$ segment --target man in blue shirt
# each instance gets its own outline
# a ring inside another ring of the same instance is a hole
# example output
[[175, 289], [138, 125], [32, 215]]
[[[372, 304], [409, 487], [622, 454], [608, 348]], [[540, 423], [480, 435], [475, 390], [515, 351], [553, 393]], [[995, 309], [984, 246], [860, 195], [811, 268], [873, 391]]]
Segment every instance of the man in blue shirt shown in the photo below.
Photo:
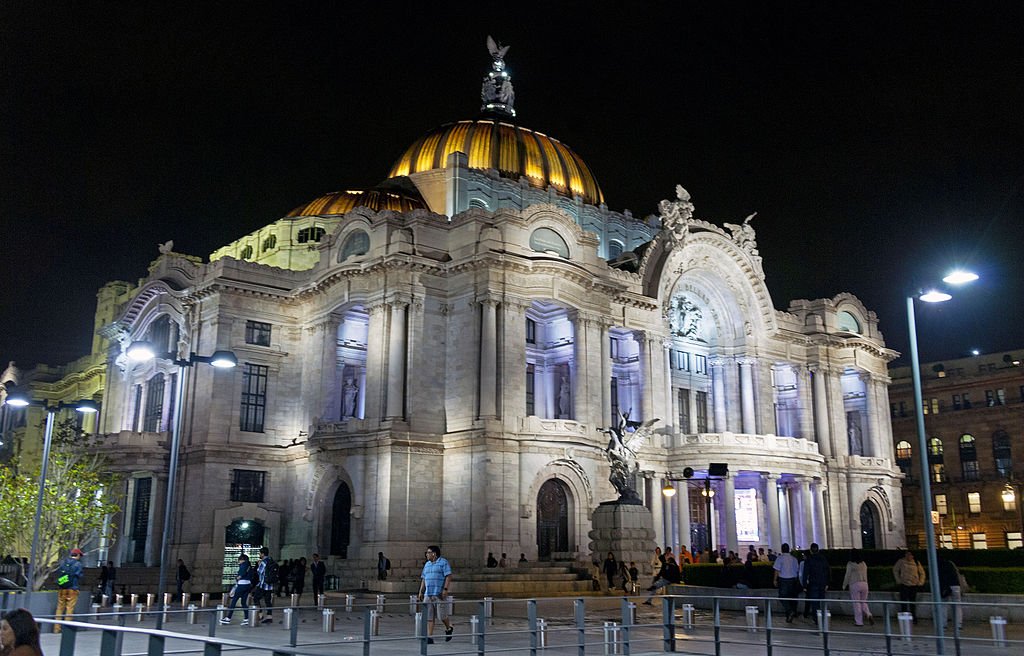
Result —
[[[441, 619], [445, 626], [445, 642], [452, 640], [453, 630], [449, 620], [449, 611], [445, 598], [448, 595], [452, 572], [449, 562], [441, 556], [440, 547], [431, 544], [426, 551], [427, 561], [423, 568], [421, 576], [421, 584], [418, 595], [423, 602], [423, 607], [427, 621], [427, 635], [432, 636], [436, 619]], [[428, 643], [433, 644], [433, 637], [428, 637]]]
[[[73, 620], [74, 609], [79, 595], [79, 583], [84, 571], [81, 561], [83, 553], [79, 548], [73, 548], [70, 553], [69, 558], [62, 562], [56, 573], [58, 588], [58, 601], [56, 615], [56, 620]], [[54, 633], [61, 633], [61, 625], [54, 625]]]
[[790, 547], [788, 543], [782, 543], [781, 552], [774, 564], [774, 584], [778, 586], [780, 597], [784, 599], [783, 603], [787, 623], [792, 623], [793, 619], [797, 612], [797, 602], [795, 598], [800, 593], [799, 572], [799, 563], [790, 552]]

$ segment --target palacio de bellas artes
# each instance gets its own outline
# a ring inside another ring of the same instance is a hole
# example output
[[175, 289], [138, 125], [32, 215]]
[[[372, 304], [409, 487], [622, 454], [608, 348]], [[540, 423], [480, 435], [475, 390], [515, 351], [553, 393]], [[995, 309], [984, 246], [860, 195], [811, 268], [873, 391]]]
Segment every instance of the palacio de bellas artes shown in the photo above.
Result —
[[[91, 379], [102, 410], [92, 429], [107, 436], [109, 455], [124, 481], [115, 537], [90, 558], [142, 566], [159, 564], [171, 424], [179, 403], [183, 422], [170, 562], [184, 558], [202, 589], [218, 587], [241, 549], [255, 554], [261, 545], [285, 560], [320, 552], [344, 588], [371, 578], [378, 552], [385, 552], [395, 568], [387, 581], [366, 580], [368, 587], [396, 591], [417, 581], [425, 544], [440, 544], [456, 570], [481, 569], [489, 553], [589, 566], [596, 554], [594, 513], [618, 495], [610, 480], [608, 429], [624, 421], [651, 426], [630, 473], [651, 529], [644, 544], [705, 549], [710, 534], [716, 546], [745, 553], [747, 545], [899, 548], [905, 544], [899, 469], [894, 467], [886, 366], [898, 353], [886, 347], [875, 314], [843, 289], [830, 298], [791, 301], [780, 311], [769, 294], [756, 239], [757, 217], [701, 217], [699, 189], [667, 189], [656, 215], [640, 218], [610, 209], [585, 159], [560, 140], [518, 124], [506, 48], [492, 47], [479, 61], [484, 77], [479, 115], [435, 128], [409, 146], [377, 187], [328, 193], [202, 258], [175, 252], [168, 242], [139, 282], [110, 282], [99, 291], [93, 353], [45, 384], [50, 399]], [[239, 362], [233, 369], [175, 366], [172, 358], [231, 349]], [[146, 339], [167, 356], [138, 364], [127, 357], [128, 346]], [[728, 465], [706, 483], [715, 493], [709, 518], [702, 493], [712, 462]], [[179, 374], [184, 376], [184, 396], [176, 399]]]

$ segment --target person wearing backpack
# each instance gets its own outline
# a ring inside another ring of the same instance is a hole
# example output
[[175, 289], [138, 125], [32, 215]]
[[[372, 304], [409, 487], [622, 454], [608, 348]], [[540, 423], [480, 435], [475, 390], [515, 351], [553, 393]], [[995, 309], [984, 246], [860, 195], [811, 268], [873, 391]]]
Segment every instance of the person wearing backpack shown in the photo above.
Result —
[[259, 581], [253, 594], [254, 602], [259, 606], [265, 609], [265, 616], [261, 615], [261, 623], [272, 623], [272, 603], [274, 590], [279, 578], [279, 564], [269, 556], [269, 549], [262, 546], [260, 550], [261, 558], [257, 569]]
[[176, 575], [177, 591], [179, 595], [185, 594], [183, 587], [186, 582], [190, 580], [191, 574], [182, 559], [178, 559], [177, 564], [177, 573]]
[[[60, 564], [56, 573], [56, 579], [58, 587], [58, 602], [55, 620], [71, 620], [74, 614], [74, 610], [79, 594], [79, 583], [84, 573], [84, 569], [80, 561], [83, 553], [80, 549], [74, 548], [67, 559]], [[54, 625], [54, 633], [61, 633], [61, 625]]]

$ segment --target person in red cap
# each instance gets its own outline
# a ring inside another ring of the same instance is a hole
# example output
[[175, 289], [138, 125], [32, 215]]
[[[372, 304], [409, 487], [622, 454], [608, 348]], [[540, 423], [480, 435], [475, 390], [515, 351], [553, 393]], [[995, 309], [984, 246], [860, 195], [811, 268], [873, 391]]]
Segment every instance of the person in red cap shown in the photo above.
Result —
[[[56, 620], [71, 620], [74, 614], [74, 610], [79, 594], [79, 583], [84, 571], [81, 561], [83, 553], [80, 549], [75, 548], [70, 551], [70, 557], [60, 564], [56, 573], [56, 579], [58, 586], [58, 601], [56, 615]], [[61, 625], [54, 625], [54, 633], [61, 633]]]

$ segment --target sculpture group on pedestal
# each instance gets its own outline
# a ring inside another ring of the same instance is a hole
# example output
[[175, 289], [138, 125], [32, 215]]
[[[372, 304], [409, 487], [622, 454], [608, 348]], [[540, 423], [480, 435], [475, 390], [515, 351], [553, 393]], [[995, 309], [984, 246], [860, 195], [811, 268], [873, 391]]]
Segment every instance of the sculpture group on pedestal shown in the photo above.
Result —
[[645, 422], [629, 421], [629, 413], [620, 413], [615, 426], [597, 429], [609, 435], [610, 439], [605, 451], [611, 467], [609, 480], [619, 494], [617, 503], [626, 504], [643, 505], [636, 489], [636, 475], [639, 466], [637, 452], [645, 443], [649, 435], [653, 433], [653, 426], [659, 419], [655, 418]]

